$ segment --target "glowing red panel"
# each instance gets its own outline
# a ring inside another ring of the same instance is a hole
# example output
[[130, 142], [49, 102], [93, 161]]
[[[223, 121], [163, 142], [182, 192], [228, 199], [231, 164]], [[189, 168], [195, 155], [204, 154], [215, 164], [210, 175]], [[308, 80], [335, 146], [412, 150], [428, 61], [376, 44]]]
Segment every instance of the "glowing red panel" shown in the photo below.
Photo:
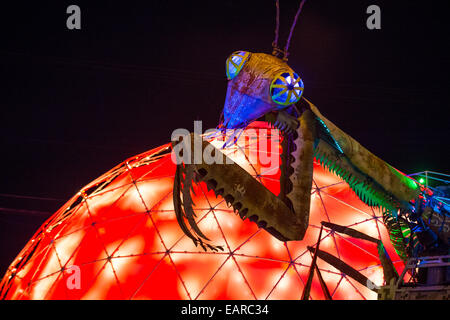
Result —
[[[172, 191], [175, 166], [171, 160], [168, 144], [129, 159], [98, 178], [84, 188], [50, 218], [38, 231], [13, 262], [0, 284], [1, 298], [10, 299], [300, 299], [312, 259], [306, 247], [316, 245], [321, 221], [329, 221], [354, 228], [382, 240], [397, 268], [402, 269], [402, 264], [393, 249], [379, 213], [360, 201], [344, 182], [315, 163], [311, 207], [310, 226], [303, 241], [283, 243], [277, 240], [248, 220], [242, 221], [225, 203], [222, 198], [208, 192], [204, 184], [198, 185], [194, 199], [200, 227], [213, 243], [225, 247], [225, 252], [205, 252], [184, 235], [177, 224], [172, 204]], [[322, 236], [321, 249], [339, 257], [360, 271], [378, 285], [382, 285], [383, 275], [374, 244], [331, 233], [325, 228]], [[269, 129], [267, 134], [259, 132], [255, 140], [241, 137], [236, 145], [226, 151], [229, 156], [256, 177], [276, 195], [279, 191], [279, 167], [249, 162], [250, 154], [259, 152], [261, 139], [278, 144], [276, 149], [267, 148], [267, 156], [279, 153], [279, 142]], [[376, 299], [376, 294], [347, 277], [320, 259], [318, 265], [334, 299]], [[73, 266], [79, 267], [80, 287], [68, 286], [74, 274], [69, 272]], [[318, 280], [314, 279], [311, 294], [312, 299], [324, 299]], [[256, 123], [251, 128], [266, 128], [262, 123]], [[224, 142], [215, 140], [216, 147]]]

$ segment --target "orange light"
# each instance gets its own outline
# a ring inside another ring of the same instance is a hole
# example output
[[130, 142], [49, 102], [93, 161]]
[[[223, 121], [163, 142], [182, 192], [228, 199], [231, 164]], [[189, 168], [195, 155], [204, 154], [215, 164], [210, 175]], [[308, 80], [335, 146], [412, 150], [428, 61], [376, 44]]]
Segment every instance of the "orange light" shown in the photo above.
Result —
[[[75, 202], [80, 192], [44, 224], [20, 253], [1, 282], [0, 298], [9, 299], [256, 299], [300, 299], [308, 275], [311, 256], [306, 246], [316, 244], [321, 221], [329, 221], [355, 228], [382, 239], [396, 266], [402, 266], [390, 242], [384, 225], [373, 216], [380, 214], [361, 202], [344, 182], [315, 163], [310, 225], [303, 241], [282, 243], [248, 220], [242, 221], [222, 200], [207, 190], [203, 183], [198, 186], [194, 199], [200, 227], [215, 245], [223, 245], [225, 252], [205, 252], [184, 235], [177, 224], [172, 203], [172, 186], [175, 166], [170, 159], [170, 154], [160, 155], [152, 162], [152, 156], [169, 147], [165, 145], [127, 160], [82, 189], [87, 191], [94, 185], [105, 185], [103, 189], [85, 195], [86, 201]], [[382, 278], [375, 245], [326, 232], [322, 249], [341, 258], [379, 284]], [[376, 294], [341, 274], [323, 261], [318, 261], [318, 265], [334, 299], [376, 299]], [[81, 289], [68, 289], [66, 283], [69, 275], [64, 273], [64, 267], [80, 266]], [[271, 173], [266, 176], [262, 174], [261, 181], [276, 195], [279, 191], [279, 173]], [[314, 278], [310, 297], [317, 299], [324, 299], [318, 280]], [[260, 174], [262, 165], [256, 164], [243, 166], [252, 175]], [[229, 157], [245, 162], [245, 158], [238, 147]], [[242, 140], [242, 149], [249, 148], [249, 144]], [[264, 125], [258, 122], [253, 128]]]

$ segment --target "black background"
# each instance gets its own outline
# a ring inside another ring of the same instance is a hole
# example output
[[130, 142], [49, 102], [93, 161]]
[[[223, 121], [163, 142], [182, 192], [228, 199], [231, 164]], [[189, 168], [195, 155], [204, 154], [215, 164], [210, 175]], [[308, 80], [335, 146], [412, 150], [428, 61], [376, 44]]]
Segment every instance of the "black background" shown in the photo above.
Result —
[[[157, 0], [141, 2], [133, 1], [36, 1], [32, 3], [2, 4], [0, 15], [0, 107], [1, 161], [0, 194], [0, 270], [1, 274], [43, 221], [83, 186], [126, 158], [168, 142], [172, 131], [177, 128], [193, 129], [193, 120], [202, 120], [204, 129], [216, 126], [224, 100], [226, 85], [224, 63], [229, 54], [237, 50], [270, 53], [274, 35], [275, 15], [274, 1], [253, 0], [181, 1]], [[289, 64], [302, 77], [305, 84], [305, 94], [329, 119], [381, 158], [406, 173], [428, 170], [448, 173], [447, 159], [449, 74], [450, 57], [447, 45], [449, 36], [448, 7], [444, 1], [339, 1], [309, 0], [304, 7], [291, 42]], [[280, 41], [283, 46], [300, 1], [280, 0], [281, 20]], [[380, 5], [382, 14], [382, 30], [366, 29], [366, 8], [371, 4]], [[66, 29], [66, 7], [74, 3], [81, 7], [82, 30]], [[20, 198], [11, 195], [35, 197]]]

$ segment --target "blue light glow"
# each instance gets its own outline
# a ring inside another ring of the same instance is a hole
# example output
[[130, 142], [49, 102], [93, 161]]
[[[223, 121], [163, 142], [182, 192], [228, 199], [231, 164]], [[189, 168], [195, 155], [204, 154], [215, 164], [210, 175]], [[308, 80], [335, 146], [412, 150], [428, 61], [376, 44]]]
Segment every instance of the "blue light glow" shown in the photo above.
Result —
[[271, 86], [271, 96], [273, 101], [283, 106], [293, 104], [300, 100], [304, 87], [303, 82], [300, 78], [296, 73], [283, 73], [276, 77]]
[[317, 118], [317, 119], [322, 125], [326, 130], [327, 132], [333, 140], [334, 144], [335, 142], [335, 147], [337, 148], [340, 153], [344, 153], [340, 145], [339, 144], [335, 139], [328, 128], [323, 120], [319, 118]]
[[226, 68], [227, 78], [230, 80], [236, 77], [239, 73], [247, 60], [249, 56], [249, 52], [241, 51], [232, 54], [226, 61]]

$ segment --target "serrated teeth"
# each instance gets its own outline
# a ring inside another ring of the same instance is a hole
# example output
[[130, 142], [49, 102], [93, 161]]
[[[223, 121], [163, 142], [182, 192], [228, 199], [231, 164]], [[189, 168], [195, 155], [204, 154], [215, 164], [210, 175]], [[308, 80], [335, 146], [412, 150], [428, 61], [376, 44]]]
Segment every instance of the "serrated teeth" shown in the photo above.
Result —
[[253, 213], [248, 219], [253, 222], [257, 224], [259, 228], [263, 228], [266, 229], [268, 227], [268, 223], [264, 220], [260, 220], [260, 217], [258, 215], [254, 214]]
[[233, 203], [233, 207], [234, 211], [238, 211], [242, 208], [242, 204], [239, 202], [238, 202], [234, 204]]
[[247, 217], [248, 209], [246, 208], [243, 209], [238, 211], [239, 212], [239, 216], [244, 220], [248, 218]]
[[210, 179], [206, 181], [207, 189], [210, 190], [216, 190], [217, 186], [217, 181], [213, 179]]
[[267, 224], [267, 222], [263, 220], [261, 220], [257, 222], [258, 227], [261, 228], [266, 228]]
[[228, 194], [224, 196], [224, 198], [228, 206], [228, 207], [232, 206], [232, 205], [234, 201], [234, 197], [230, 194]]

